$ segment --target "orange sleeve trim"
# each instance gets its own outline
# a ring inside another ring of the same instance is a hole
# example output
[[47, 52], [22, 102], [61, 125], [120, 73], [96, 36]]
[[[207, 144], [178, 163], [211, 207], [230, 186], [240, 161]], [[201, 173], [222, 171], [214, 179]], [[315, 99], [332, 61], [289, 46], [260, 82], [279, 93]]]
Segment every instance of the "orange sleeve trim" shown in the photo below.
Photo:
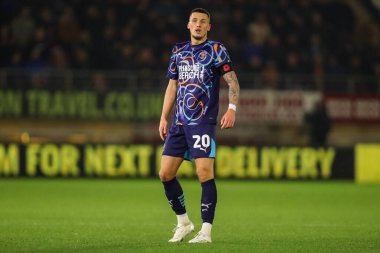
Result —
[[213, 47], [215, 52], [217, 53], [218, 45], [219, 44], [214, 44]]

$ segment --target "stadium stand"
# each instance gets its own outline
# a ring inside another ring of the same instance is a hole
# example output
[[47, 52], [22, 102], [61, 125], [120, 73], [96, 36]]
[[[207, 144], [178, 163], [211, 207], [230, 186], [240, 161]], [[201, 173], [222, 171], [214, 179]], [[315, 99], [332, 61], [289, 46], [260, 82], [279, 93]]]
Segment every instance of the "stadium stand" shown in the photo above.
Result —
[[[166, 70], [168, 55], [175, 42], [188, 39], [188, 35], [183, 27], [186, 23], [188, 12], [192, 7], [201, 6], [211, 10], [213, 27], [210, 38], [222, 41], [227, 45], [234, 61], [235, 68], [241, 73], [241, 84], [243, 88], [296, 89], [316, 89], [330, 91], [369, 92], [379, 92], [378, 79], [380, 75], [380, 51], [378, 10], [371, 1], [306, 0], [254, 1], [242, 0], [233, 1], [221, 0], [174, 1], [168, 0], [159, 1], [145, 0], [81, 1], [77, 0], [57, 1], [17, 1], [5, 0], [0, 3], [1, 24], [0, 43], [0, 68], [5, 69], [21, 69], [36, 72], [31, 81], [32, 85], [39, 87], [48, 85], [46, 70], [50, 70], [57, 75], [66, 70], [76, 70], [77, 80], [86, 70], [128, 70], [138, 75], [142, 72], [156, 71], [161, 74]], [[362, 5], [362, 13], [355, 12], [357, 4]], [[98, 72], [92, 73], [90, 80], [99, 77]], [[156, 81], [147, 81], [147, 86], [156, 85]], [[114, 78], [109, 78], [109, 83], [116, 82]], [[132, 86], [137, 83], [129, 82]], [[53, 85], [60, 85], [58, 81]]]

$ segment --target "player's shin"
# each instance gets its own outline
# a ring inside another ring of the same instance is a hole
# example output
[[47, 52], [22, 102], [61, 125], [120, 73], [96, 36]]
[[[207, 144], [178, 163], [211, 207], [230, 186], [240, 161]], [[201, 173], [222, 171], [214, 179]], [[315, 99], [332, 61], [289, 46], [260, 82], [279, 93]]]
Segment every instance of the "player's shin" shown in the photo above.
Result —
[[210, 235], [211, 233], [211, 229], [214, 218], [216, 205], [217, 203], [217, 191], [215, 181], [216, 180], [212, 179], [205, 182], [201, 183], [202, 189], [201, 210], [201, 214], [203, 222], [201, 232], [205, 234]]
[[163, 183], [165, 189], [165, 193], [170, 205], [172, 209], [176, 214], [177, 216], [178, 224], [185, 224], [189, 222], [190, 222], [186, 212], [185, 203], [185, 199], [184, 194], [182, 188], [177, 179], [177, 178], [172, 179], [172, 180], [164, 182]]

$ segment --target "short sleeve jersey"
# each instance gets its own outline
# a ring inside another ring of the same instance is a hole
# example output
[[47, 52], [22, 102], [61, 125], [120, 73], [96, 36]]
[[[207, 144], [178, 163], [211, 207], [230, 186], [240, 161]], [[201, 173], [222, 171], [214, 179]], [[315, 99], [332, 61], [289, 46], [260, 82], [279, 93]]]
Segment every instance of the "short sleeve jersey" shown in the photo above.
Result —
[[213, 41], [206, 41], [198, 45], [193, 45], [189, 42], [178, 43], [174, 46], [170, 60], [168, 70], [167, 77], [178, 81], [177, 94], [173, 124], [182, 125], [216, 124], [219, 102], [219, 83], [222, 67], [224, 72], [228, 72], [230, 65], [230, 58], [226, 49], [221, 43]]

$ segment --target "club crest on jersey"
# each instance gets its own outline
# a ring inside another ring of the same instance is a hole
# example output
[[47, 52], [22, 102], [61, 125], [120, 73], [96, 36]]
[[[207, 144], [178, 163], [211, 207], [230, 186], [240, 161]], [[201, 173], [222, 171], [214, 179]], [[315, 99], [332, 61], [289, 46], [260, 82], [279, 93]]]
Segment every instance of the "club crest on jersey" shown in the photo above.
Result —
[[202, 51], [199, 55], [199, 59], [202, 60], [204, 60], [206, 58], [207, 54], [207, 52], [206, 51]]

